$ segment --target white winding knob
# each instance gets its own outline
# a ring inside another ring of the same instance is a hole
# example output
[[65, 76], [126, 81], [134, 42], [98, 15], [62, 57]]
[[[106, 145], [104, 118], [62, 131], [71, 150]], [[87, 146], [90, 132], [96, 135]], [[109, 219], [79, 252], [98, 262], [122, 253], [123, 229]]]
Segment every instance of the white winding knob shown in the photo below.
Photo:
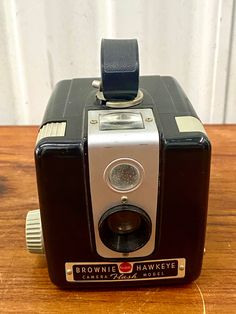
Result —
[[27, 213], [25, 229], [26, 243], [28, 251], [31, 253], [43, 254], [44, 252], [44, 245], [42, 228], [41, 221], [40, 210], [38, 209], [36, 210], [32, 210]]

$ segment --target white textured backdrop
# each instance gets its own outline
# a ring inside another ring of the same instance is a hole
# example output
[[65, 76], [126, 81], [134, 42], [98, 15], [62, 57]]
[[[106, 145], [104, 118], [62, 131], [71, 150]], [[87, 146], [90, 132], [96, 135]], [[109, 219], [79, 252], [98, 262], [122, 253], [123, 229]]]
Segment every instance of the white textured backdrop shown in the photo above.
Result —
[[172, 75], [180, 82], [202, 120], [209, 123], [236, 122], [236, 45], [235, 0], [116, 0], [0, 0], [0, 124], [39, 124], [48, 99], [54, 84], [58, 81], [66, 78], [95, 76], [99, 75], [100, 57], [99, 59], [101, 38], [138, 38], [139, 42], [141, 75], [153, 74]]

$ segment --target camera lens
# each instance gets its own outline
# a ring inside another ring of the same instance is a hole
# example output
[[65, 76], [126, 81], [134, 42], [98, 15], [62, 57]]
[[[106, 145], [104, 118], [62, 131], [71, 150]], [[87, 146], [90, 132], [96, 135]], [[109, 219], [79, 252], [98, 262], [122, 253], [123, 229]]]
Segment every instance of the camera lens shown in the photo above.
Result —
[[127, 211], [117, 211], [119, 212], [113, 214], [108, 217], [108, 225], [111, 231], [118, 234], [125, 234], [133, 232], [139, 228], [141, 223], [141, 219], [139, 214], [135, 212]]
[[132, 252], [137, 250], [144, 246], [148, 241], [150, 237], [151, 233], [151, 221], [149, 217], [146, 212], [139, 208], [135, 206], [129, 205], [119, 205], [121, 206], [116, 206], [108, 210], [101, 218], [99, 224], [99, 231], [100, 237], [102, 241], [106, 246], [112, 250], [119, 252], [126, 253]]

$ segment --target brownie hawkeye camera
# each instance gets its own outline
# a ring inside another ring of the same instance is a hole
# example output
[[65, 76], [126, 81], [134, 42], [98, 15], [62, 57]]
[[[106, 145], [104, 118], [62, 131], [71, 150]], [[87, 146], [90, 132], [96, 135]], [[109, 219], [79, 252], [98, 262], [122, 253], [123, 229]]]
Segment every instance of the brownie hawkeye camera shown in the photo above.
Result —
[[63, 288], [100, 287], [121, 287], [135, 285], [152, 285], [190, 282], [199, 276], [202, 263], [206, 225], [211, 151], [211, 145], [202, 124], [185, 94], [174, 78], [165, 76], [139, 76], [138, 44], [136, 40], [102, 40], [101, 51], [101, 81], [95, 78], [70, 79], [59, 82], [56, 86], [49, 101], [38, 135], [35, 151], [35, 158], [40, 209], [29, 212], [26, 219], [26, 236], [28, 251], [38, 253], [45, 253], [50, 277], [53, 283]]

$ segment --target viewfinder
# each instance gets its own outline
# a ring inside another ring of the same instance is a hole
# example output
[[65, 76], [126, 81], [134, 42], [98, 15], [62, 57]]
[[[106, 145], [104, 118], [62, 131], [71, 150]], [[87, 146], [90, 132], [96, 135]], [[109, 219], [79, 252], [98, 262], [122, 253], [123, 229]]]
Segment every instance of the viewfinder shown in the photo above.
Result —
[[112, 130], [117, 130], [138, 129], [144, 129], [144, 125], [141, 113], [128, 112], [124, 112], [119, 112], [104, 114], [100, 114], [99, 117], [99, 127], [101, 131]]

